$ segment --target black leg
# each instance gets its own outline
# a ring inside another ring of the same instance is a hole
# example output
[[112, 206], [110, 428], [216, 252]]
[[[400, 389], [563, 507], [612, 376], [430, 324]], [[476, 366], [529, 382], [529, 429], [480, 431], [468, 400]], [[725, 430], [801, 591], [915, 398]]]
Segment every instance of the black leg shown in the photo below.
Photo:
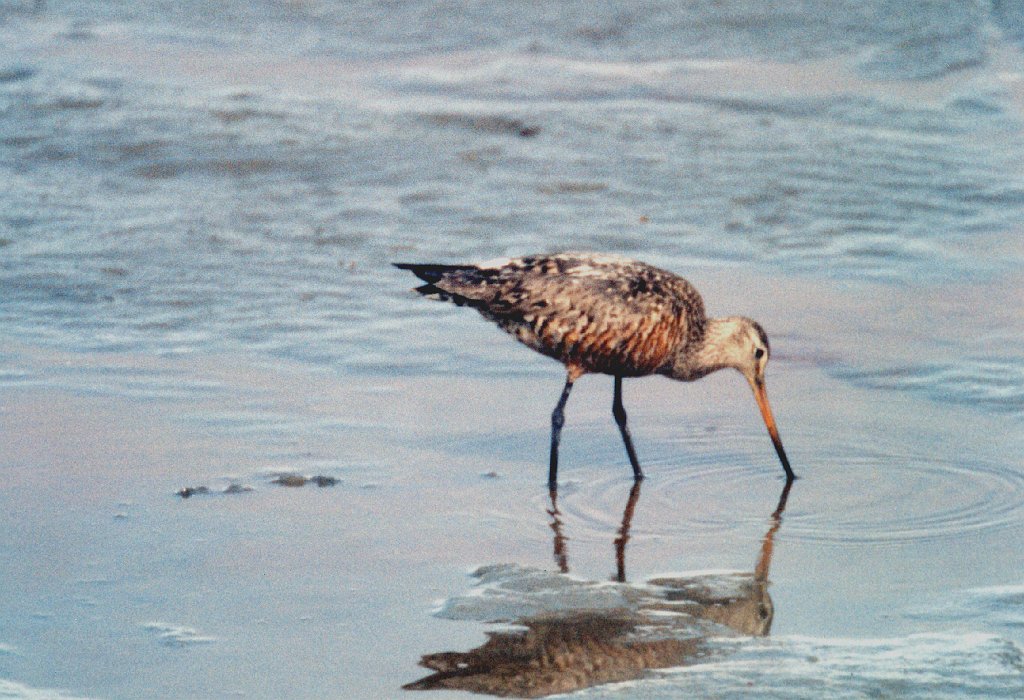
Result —
[[564, 424], [564, 411], [574, 380], [571, 373], [567, 378], [562, 394], [552, 414], [551, 420], [552, 426], [549, 473], [549, 488], [553, 490], [557, 489], [558, 449], [560, 441], [561, 431]]
[[627, 424], [627, 415], [622, 402], [622, 377], [614, 376], [614, 385], [613, 415], [621, 433], [634, 475], [636, 481], [642, 480], [644, 476], [640, 466], [638, 460]]

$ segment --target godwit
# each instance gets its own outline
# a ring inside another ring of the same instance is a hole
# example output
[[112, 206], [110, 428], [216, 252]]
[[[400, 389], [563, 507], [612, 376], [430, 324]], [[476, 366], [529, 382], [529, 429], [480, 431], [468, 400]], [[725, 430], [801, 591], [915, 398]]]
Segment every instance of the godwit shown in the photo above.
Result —
[[422, 295], [472, 307], [526, 345], [565, 364], [567, 371], [566, 383], [552, 415], [549, 486], [556, 488], [559, 442], [564, 420], [564, 409], [574, 382], [588, 371], [614, 376], [613, 415], [619, 428], [636, 480], [644, 478], [628, 428], [621, 392], [623, 378], [660, 374], [682, 381], [692, 381], [729, 366], [740, 371], [747, 378], [788, 481], [795, 478], [783, 448], [765, 390], [765, 368], [771, 353], [767, 336], [761, 325], [746, 317], [706, 318], [702, 297], [688, 281], [672, 273], [638, 261], [607, 255], [567, 253], [521, 257], [472, 265], [450, 265], [395, 263], [396, 267], [410, 271], [427, 283], [415, 289]]

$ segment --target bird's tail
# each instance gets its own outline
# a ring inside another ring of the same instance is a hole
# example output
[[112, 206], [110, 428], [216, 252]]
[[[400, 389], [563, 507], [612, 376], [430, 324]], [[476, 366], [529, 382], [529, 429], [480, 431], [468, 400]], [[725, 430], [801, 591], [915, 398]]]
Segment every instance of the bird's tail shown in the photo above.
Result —
[[410, 271], [427, 284], [414, 288], [415, 292], [433, 299], [443, 301], [450, 301], [458, 305], [473, 305], [474, 301], [466, 297], [439, 287], [435, 285], [448, 275], [471, 274], [477, 272], [478, 268], [472, 265], [421, 264], [415, 263], [391, 263], [397, 268]]

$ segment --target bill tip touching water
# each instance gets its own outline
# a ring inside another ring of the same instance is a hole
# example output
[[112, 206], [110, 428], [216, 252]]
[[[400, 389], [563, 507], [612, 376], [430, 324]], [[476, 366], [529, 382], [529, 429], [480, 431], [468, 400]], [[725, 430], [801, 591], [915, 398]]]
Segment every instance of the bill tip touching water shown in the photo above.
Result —
[[462, 265], [394, 263], [397, 268], [410, 271], [426, 283], [414, 290], [425, 296], [473, 308], [528, 347], [561, 362], [567, 369], [566, 383], [552, 415], [549, 487], [557, 486], [558, 451], [565, 407], [574, 382], [585, 373], [602, 373], [614, 376], [613, 415], [618, 426], [636, 479], [644, 478], [629, 430], [622, 400], [622, 378], [659, 374], [681, 381], [694, 381], [722, 368], [734, 368], [746, 377], [788, 481], [796, 478], [782, 444], [766, 392], [765, 369], [771, 354], [767, 334], [757, 322], [745, 317], [707, 318], [701, 295], [687, 280], [663, 269], [622, 257], [587, 252], [529, 256]]

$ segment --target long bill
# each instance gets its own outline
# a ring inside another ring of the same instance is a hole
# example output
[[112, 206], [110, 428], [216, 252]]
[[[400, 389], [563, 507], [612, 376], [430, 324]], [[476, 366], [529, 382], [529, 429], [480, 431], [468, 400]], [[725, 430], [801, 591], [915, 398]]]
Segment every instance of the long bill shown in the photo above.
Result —
[[775, 449], [786, 473], [787, 481], [791, 481], [795, 478], [782, 444], [774, 418], [768, 400], [765, 385], [763, 378], [759, 378], [750, 381], [754, 396]]

